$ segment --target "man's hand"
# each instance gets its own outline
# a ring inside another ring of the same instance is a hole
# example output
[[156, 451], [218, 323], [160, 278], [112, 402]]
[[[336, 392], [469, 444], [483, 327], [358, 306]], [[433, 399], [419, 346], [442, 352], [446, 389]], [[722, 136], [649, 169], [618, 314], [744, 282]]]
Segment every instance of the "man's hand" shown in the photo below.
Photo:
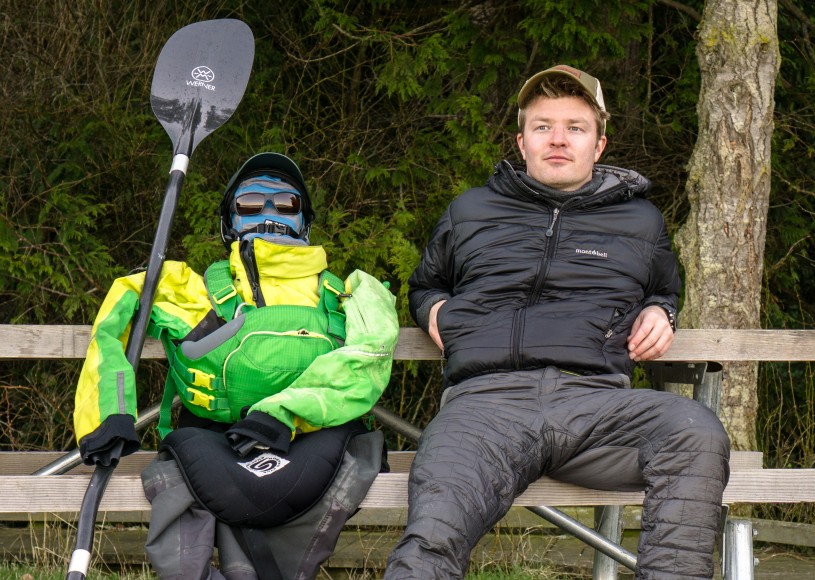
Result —
[[437, 315], [440, 308], [447, 300], [441, 300], [433, 305], [429, 313], [428, 333], [432, 340], [439, 348], [443, 353], [444, 347], [439, 332], [437, 324]]
[[667, 313], [659, 306], [652, 305], [642, 310], [634, 323], [629, 336], [627, 340], [630, 358], [635, 361], [646, 361], [655, 359], [661, 356], [668, 350], [674, 339], [674, 333], [669, 322]]

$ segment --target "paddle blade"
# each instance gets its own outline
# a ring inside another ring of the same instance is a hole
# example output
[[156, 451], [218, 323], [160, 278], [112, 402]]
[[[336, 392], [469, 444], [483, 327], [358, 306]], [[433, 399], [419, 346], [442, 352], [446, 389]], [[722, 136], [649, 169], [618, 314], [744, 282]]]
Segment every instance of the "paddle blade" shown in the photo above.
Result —
[[190, 156], [198, 143], [228, 120], [241, 100], [250, 76], [254, 55], [254, 37], [249, 27], [241, 21], [232, 18], [198, 22], [181, 28], [172, 35], [161, 51], [154, 72], [151, 90], [151, 104], [154, 113], [172, 140], [175, 154]]

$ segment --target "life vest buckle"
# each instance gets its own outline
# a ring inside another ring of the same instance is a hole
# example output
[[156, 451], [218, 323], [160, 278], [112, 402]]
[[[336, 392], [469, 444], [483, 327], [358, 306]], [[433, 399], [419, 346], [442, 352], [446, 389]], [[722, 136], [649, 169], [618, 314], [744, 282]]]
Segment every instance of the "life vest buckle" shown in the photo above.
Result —
[[216, 376], [213, 374], [206, 373], [200, 370], [192, 368], [187, 368], [188, 372], [192, 374], [193, 378], [192, 383], [193, 385], [205, 388], [212, 391], [212, 380]]
[[204, 408], [208, 410], [212, 410], [211, 406], [211, 402], [216, 398], [211, 395], [207, 395], [189, 387], [188, 386], [187, 392], [191, 394], [193, 398], [189, 402], [194, 405]]

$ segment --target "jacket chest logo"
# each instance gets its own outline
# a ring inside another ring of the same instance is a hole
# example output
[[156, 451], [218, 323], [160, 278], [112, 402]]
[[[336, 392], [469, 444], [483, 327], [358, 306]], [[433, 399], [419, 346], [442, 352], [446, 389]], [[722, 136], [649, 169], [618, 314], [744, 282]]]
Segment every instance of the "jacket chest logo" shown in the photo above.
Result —
[[575, 251], [577, 254], [588, 255], [594, 256], [602, 258], [607, 258], [608, 256], [607, 252], [602, 251], [594, 249], [586, 249], [576, 248]]

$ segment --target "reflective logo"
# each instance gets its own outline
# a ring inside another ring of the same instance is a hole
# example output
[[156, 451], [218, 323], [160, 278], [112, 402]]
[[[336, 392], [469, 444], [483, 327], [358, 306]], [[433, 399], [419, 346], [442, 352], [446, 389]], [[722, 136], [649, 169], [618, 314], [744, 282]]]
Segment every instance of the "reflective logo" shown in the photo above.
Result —
[[214, 80], [214, 73], [209, 67], [203, 66], [198, 66], [193, 69], [191, 73], [192, 78], [195, 80], [209, 83]]
[[291, 461], [268, 452], [262, 454], [248, 462], [240, 463], [237, 464], [246, 469], [258, 477], [262, 477], [276, 472], [286, 467]]
[[608, 256], [607, 252], [600, 251], [593, 249], [579, 249], [579, 248], [574, 251], [578, 254], [590, 255], [603, 258], [607, 258]]

